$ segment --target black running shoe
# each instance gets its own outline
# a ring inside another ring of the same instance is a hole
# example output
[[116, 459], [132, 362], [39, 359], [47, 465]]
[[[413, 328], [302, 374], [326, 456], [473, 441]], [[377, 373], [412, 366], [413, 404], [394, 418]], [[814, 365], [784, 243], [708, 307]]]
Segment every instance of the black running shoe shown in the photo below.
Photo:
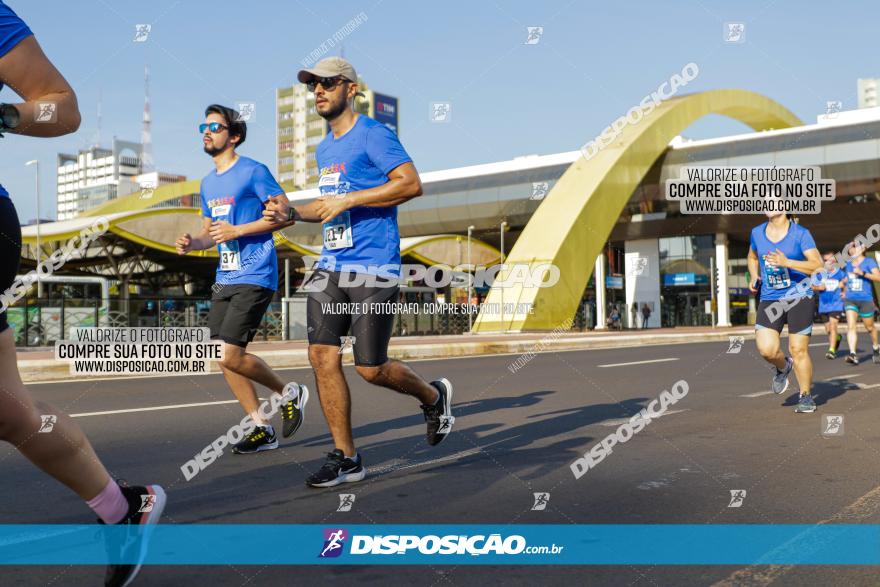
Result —
[[852, 353], [851, 353], [846, 357], [845, 362], [855, 365], [859, 364], [859, 360], [856, 354]]
[[[124, 541], [115, 540], [120, 535], [115, 532], [106, 534], [108, 556], [113, 560], [138, 561], [133, 564], [108, 564], [105, 576], [105, 587], [124, 587], [130, 585], [138, 574], [146, 557], [149, 540], [154, 527], [160, 519], [166, 503], [166, 495], [161, 486], [155, 485], [129, 487], [119, 482], [121, 490], [129, 505], [129, 510], [125, 518], [117, 524], [126, 528]], [[105, 523], [99, 519], [100, 525]]]
[[880, 348], [873, 348], [872, 357], [872, 362], [876, 364], [880, 363]]
[[262, 451], [275, 449], [278, 448], [278, 441], [274, 431], [266, 427], [258, 426], [242, 440], [233, 446], [232, 452], [236, 454], [250, 454]]
[[319, 471], [307, 478], [306, 484], [311, 487], [332, 487], [344, 483], [361, 481], [365, 476], [366, 471], [362, 464], [362, 459], [358, 453], [355, 460], [344, 457], [344, 453], [339, 449], [335, 449], [327, 455], [327, 459]]
[[432, 406], [422, 405], [427, 428], [426, 438], [429, 445], [434, 446], [440, 443], [451, 432], [455, 419], [452, 413], [452, 403], [453, 389], [451, 384], [447, 379], [443, 378], [430, 383], [438, 390], [439, 396], [437, 403]]
[[304, 385], [292, 382], [285, 386], [282, 397], [287, 400], [281, 407], [282, 413], [283, 427], [282, 431], [283, 437], [288, 438], [297, 432], [304, 420], [304, 410], [309, 397], [309, 389]]

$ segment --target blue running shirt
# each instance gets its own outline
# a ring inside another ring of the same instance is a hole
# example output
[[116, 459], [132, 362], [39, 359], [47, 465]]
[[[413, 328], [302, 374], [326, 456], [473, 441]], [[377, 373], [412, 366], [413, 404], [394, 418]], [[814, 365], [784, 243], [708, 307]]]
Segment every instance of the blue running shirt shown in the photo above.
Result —
[[[238, 160], [228, 169], [219, 175], [215, 169], [203, 178], [201, 185], [201, 201], [202, 215], [215, 221], [225, 221], [233, 225], [242, 225], [261, 219], [265, 203], [269, 196], [276, 196], [284, 193], [266, 166], [248, 157], [239, 156]], [[217, 283], [225, 285], [250, 284], [276, 290], [278, 283], [277, 258], [271, 231], [263, 234], [247, 236], [218, 245], [220, 260], [216, 274]]]
[[[873, 301], [872, 286], [873, 282], [864, 277], [853, 272], [854, 266], [851, 260], [846, 263], [846, 275], [847, 279], [846, 288], [846, 300], [857, 301]], [[875, 260], [865, 256], [857, 267], [868, 275], [874, 268], [878, 268], [878, 264]]]
[[[2, 57], [10, 51], [21, 41], [25, 38], [33, 34], [27, 25], [1, 0], [0, 1], [0, 57]], [[0, 197], [9, 197], [8, 193], [0, 184]], [[3, 90], [3, 83], [0, 81], [0, 90]]]
[[847, 276], [841, 269], [837, 269], [831, 273], [824, 269], [815, 275], [815, 281], [816, 285], [824, 285], [826, 289], [819, 292], [819, 313], [823, 313], [842, 312], [844, 308], [843, 299], [841, 295], [842, 289], [842, 280]]
[[798, 285], [810, 276], [796, 270], [777, 266], [766, 263], [765, 256], [779, 249], [788, 259], [799, 261], [806, 260], [805, 251], [816, 248], [815, 242], [808, 229], [790, 220], [789, 230], [783, 239], [775, 243], [770, 241], [766, 235], [767, 221], [751, 230], [750, 247], [757, 255], [759, 259], [762, 283], [761, 292], [761, 301], [768, 300], [790, 299], [798, 297], [812, 297], [812, 289], [804, 287], [802, 293], [797, 292]]
[[[317, 165], [320, 171], [319, 189], [323, 196], [343, 196], [347, 193], [376, 187], [388, 183], [388, 173], [400, 165], [412, 161], [396, 135], [383, 124], [365, 116], [358, 116], [356, 123], [347, 133], [337, 139], [331, 131], [318, 146], [316, 152]], [[323, 226], [323, 250], [317, 267], [335, 271], [344, 270], [393, 278], [400, 276], [400, 238], [397, 220], [397, 206], [377, 207], [358, 206], [350, 209]]]

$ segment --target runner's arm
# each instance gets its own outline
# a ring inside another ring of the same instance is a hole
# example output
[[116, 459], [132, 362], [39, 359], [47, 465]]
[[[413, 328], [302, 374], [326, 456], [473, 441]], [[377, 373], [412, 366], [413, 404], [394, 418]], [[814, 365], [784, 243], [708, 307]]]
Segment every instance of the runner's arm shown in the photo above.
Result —
[[406, 162], [396, 167], [388, 173], [389, 181], [380, 186], [350, 193], [344, 198], [349, 208], [358, 206], [377, 207], [390, 207], [400, 205], [413, 198], [419, 196], [423, 193], [422, 186], [417, 170], [412, 162]]
[[[31, 35], [23, 39], [12, 49], [0, 58], [0, 82], [7, 85], [26, 101], [12, 104], [18, 110], [20, 121], [18, 127], [7, 132], [36, 137], [55, 137], [75, 132], [80, 126], [81, 118], [75, 93], [66, 80], [45, 55], [35, 37]], [[54, 120], [47, 122], [36, 122], [40, 109], [39, 103], [54, 104]]]
[[747, 257], [747, 263], [749, 274], [751, 278], [748, 287], [753, 293], [757, 291], [753, 286], [760, 277], [760, 266], [758, 257], [754, 249], [750, 248]]
[[880, 269], [874, 266], [871, 271], [862, 275], [868, 280], [880, 282]]
[[[215, 243], [230, 241], [242, 237], [270, 233], [294, 223], [280, 223], [276, 222], [271, 214], [267, 215], [265, 209], [262, 217], [255, 221], [239, 225], [234, 225], [225, 221], [213, 222], [210, 227], [210, 236]], [[268, 202], [272, 201], [276, 198], [286, 197], [283, 193], [275, 196], [270, 196]]]
[[191, 237], [191, 250], [202, 250], [211, 248], [215, 246], [215, 243], [211, 237], [210, 232], [212, 221], [211, 217], [203, 217], [203, 225], [200, 233]]
[[[277, 196], [270, 197], [266, 208], [263, 213], [263, 220], [269, 222], [273, 228], [274, 231], [294, 225], [297, 221], [314, 223], [323, 221], [317, 210], [318, 206], [318, 199], [306, 204], [291, 206], [289, 201], [284, 193]], [[293, 218], [288, 220], [288, 212], [293, 209]]]
[[804, 255], [806, 259], [802, 261], [789, 259], [786, 260], [786, 266], [802, 273], [810, 275], [815, 271], [823, 267], [823, 263], [819, 250], [814, 248], [804, 251]]

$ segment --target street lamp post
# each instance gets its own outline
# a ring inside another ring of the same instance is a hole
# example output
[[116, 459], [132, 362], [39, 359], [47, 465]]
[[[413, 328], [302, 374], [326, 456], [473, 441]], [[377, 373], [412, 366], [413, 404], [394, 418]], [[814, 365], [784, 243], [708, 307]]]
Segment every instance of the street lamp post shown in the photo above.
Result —
[[[508, 225], [507, 221], [502, 221], [500, 225], [500, 241], [501, 263], [502, 267], [500, 273], [504, 271], [505, 252], [504, 237], [504, 232]], [[507, 330], [504, 326], [504, 287], [500, 287], [501, 295], [501, 307], [500, 312], [502, 328], [506, 331]]]
[[30, 160], [24, 165], [28, 166], [35, 165], [35, 180], [36, 202], [37, 217], [36, 236], [36, 244], [37, 248], [36, 255], [37, 272], [36, 270], [37, 292], [37, 299], [42, 298], [42, 284], [40, 278], [40, 274], [39, 265], [41, 261], [41, 233], [40, 222], [41, 218], [40, 197], [40, 168], [38, 160]]
[[472, 297], [473, 274], [474, 274], [471, 258], [471, 241], [472, 233], [475, 228], [472, 224], [467, 229], [467, 264], [470, 275], [468, 281], [467, 303], [468, 307], [468, 331], [470, 334], [472, 327], [472, 308], [470, 308]]

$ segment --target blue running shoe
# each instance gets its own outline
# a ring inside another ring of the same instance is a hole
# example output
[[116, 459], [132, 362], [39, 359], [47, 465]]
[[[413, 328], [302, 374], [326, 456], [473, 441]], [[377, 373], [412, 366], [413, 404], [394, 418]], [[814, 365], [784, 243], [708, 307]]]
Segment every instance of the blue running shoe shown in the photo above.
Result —
[[777, 395], [782, 394], [786, 391], [789, 385], [788, 377], [793, 367], [793, 359], [790, 357], [786, 357], [786, 364], [783, 370], [777, 369], [772, 382], [772, 391]]

